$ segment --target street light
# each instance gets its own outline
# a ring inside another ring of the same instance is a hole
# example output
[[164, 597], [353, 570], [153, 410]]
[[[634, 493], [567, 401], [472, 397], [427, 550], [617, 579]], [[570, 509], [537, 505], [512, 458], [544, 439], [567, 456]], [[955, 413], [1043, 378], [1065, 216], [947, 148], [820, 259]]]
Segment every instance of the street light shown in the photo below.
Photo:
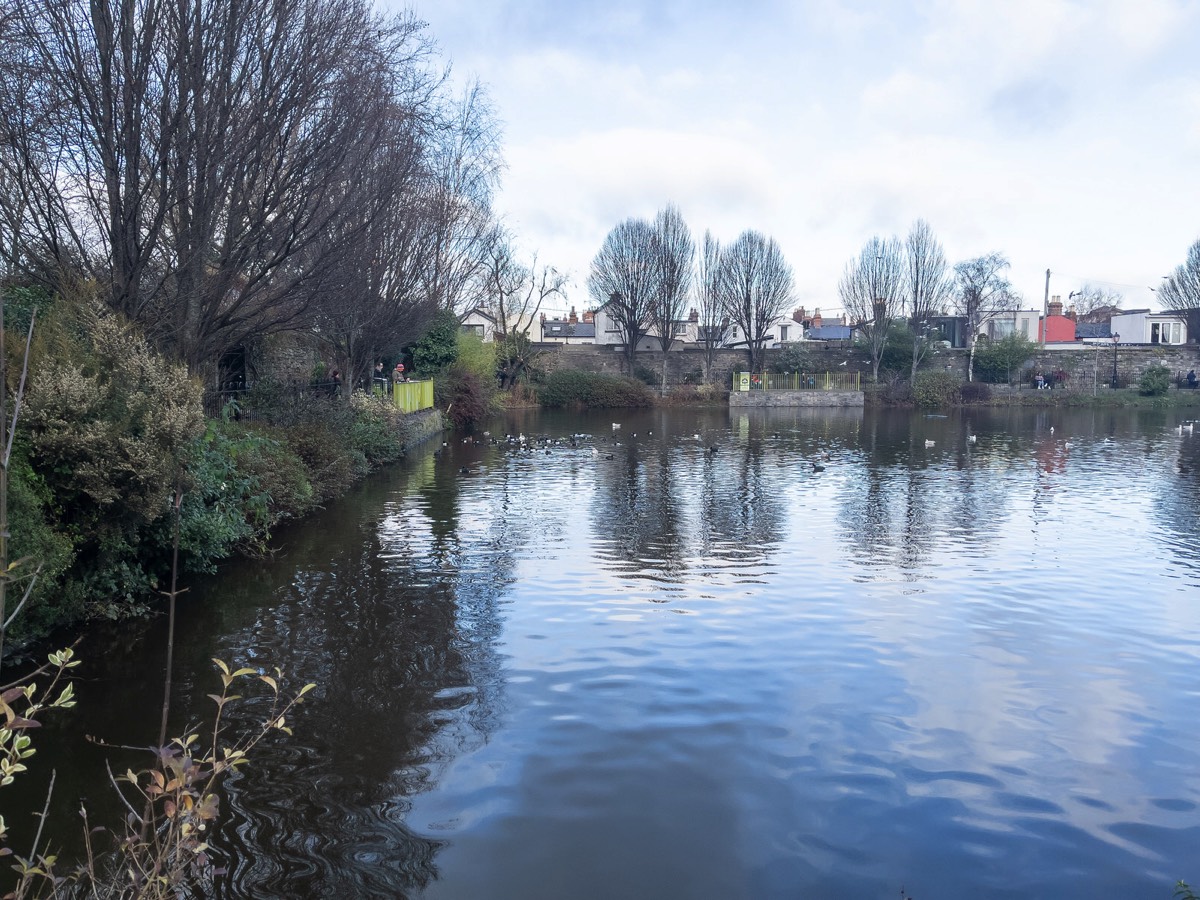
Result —
[[1114, 389], [1118, 388], [1117, 350], [1120, 341], [1120, 337], [1119, 333], [1114, 333], [1111, 337], [1113, 349], [1113, 366], [1111, 387]]

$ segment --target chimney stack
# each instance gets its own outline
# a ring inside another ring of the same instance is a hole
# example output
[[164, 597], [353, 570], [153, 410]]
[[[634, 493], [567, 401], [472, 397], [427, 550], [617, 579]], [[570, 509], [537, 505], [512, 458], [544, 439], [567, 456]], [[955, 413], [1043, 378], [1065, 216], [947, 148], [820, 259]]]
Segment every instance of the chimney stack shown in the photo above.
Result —
[[799, 323], [803, 324], [805, 317], [805, 310], [802, 306], [794, 311], [792, 316], [793, 320]]
[[569, 315], [568, 319], [568, 323], [572, 325], [578, 324], [578, 320], [576, 311], [574, 306], [572, 306]]
[[821, 314], [818, 307], [814, 312], [812, 320], [812, 327], [817, 328], [822, 327], [822, 319]]
[[1060, 295], [1054, 295], [1051, 299], [1048, 305], [1048, 314], [1052, 316], [1061, 316], [1062, 314], [1063, 306]]
[[699, 319], [699, 313], [694, 307], [690, 309], [688, 319], [689, 323], [698, 323]]
[[594, 323], [594, 311], [585, 311], [583, 314], [583, 322], [589, 324]]

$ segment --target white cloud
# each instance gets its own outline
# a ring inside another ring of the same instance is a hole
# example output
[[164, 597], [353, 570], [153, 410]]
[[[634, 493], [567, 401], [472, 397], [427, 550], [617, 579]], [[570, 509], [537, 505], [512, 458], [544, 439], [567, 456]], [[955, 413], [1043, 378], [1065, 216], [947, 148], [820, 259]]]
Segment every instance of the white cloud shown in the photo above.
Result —
[[541, 249], [543, 261], [574, 270], [578, 283], [608, 230], [625, 216], [650, 216], [666, 202], [677, 202], [695, 233], [710, 227], [725, 240], [750, 227], [777, 236], [797, 272], [798, 291], [812, 305], [829, 306], [842, 265], [874, 233], [903, 233], [917, 216], [931, 220], [952, 259], [998, 249], [1012, 258], [1014, 282], [1028, 295], [1040, 298], [1046, 267], [1088, 279], [1143, 285], [1174, 266], [1200, 230], [1194, 163], [1200, 144], [1200, 84], [1191, 49], [1200, 44], [1200, 7], [1182, 0], [1077, 0], [914, 0], [904, 4], [870, 5], [839, 0], [757, 1], [735, 10], [723, 5], [676, 7], [626, 0], [613, 6], [549, 6], [539, 0], [494, 5], [473, 0], [446, 0], [423, 11], [448, 54], [489, 83], [505, 126], [508, 169], [498, 207], [511, 217], [526, 246]]

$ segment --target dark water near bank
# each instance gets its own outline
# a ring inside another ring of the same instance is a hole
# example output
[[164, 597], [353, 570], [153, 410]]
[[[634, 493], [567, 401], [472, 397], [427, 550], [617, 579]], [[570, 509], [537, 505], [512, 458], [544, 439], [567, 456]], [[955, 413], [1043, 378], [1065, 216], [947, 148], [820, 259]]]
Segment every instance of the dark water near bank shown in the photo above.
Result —
[[[1049, 898], [1168, 897], [1177, 878], [1200, 882], [1200, 437], [1178, 436], [1168, 413], [1001, 411], [933, 419], [922, 414], [716, 410], [527, 416], [493, 429], [552, 435], [595, 434], [595, 443], [527, 454], [454, 441], [437, 457], [422, 451], [307, 524], [284, 533], [275, 559], [236, 565], [185, 597], [173, 708], [178, 727], [209, 714], [216, 681], [209, 658], [282, 670], [320, 687], [294, 717], [295, 738], [273, 739], [228, 787], [217, 845], [231, 867], [221, 897], [634, 898], [898, 898]], [[106, 752], [80, 743], [82, 733], [147, 744], [157, 733], [164, 623], [93, 633], [82, 647], [81, 707], [42, 737], [70, 739], [70, 752], [36, 761], [58, 767], [61, 805], [85, 794], [101, 816], [107, 807], [96, 773]]]

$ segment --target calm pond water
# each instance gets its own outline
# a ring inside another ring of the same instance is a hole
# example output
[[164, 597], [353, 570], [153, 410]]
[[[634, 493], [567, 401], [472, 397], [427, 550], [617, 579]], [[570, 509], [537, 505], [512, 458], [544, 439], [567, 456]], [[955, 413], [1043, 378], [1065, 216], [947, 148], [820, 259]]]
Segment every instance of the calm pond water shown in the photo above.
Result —
[[[1200, 883], [1200, 438], [1175, 434], [1173, 413], [999, 410], [935, 418], [916, 413], [656, 410], [581, 416], [532, 413], [492, 426], [495, 433], [595, 438], [526, 453], [453, 439], [434, 456], [434, 443], [306, 524], [281, 534], [281, 554], [195, 586], [183, 603], [174, 710], [179, 725], [209, 714], [213, 658], [283, 670], [320, 686], [295, 717], [295, 738], [273, 740], [228, 787], [217, 845], [230, 862], [221, 897], [602, 898], [916, 898], [1168, 898], [1177, 878]], [[85, 644], [81, 708], [47, 733], [76, 743], [56, 764], [63, 805], [83, 794], [104, 812], [96, 779], [104, 752], [78, 742], [84, 732], [131, 743], [154, 741], [162, 675], [162, 621], [93, 633]]]

